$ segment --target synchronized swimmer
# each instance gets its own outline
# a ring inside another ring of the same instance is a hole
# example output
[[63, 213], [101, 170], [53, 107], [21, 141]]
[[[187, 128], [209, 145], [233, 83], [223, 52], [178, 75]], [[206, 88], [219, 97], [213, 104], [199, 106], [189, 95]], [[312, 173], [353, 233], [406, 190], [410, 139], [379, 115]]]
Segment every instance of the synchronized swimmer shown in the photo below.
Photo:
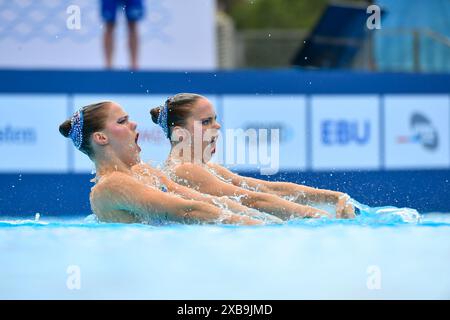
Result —
[[[100, 221], [126, 223], [168, 221], [187, 223], [218, 223], [244, 225], [259, 225], [267, 222], [276, 223], [293, 218], [316, 218], [330, 215], [326, 212], [309, 205], [315, 203], [333, 203], [336, 207], [336, 218], [354, 218], [354, 207], [348, 203], [348, 196], [342, 193], [326, 190], [322, 190], [285, 182], [271, 182], [240, 176], [219, 165], [210, 163], [210, 159], [215, 150], [215, 144], [220, 126], [217, 122], [213, 106], [206, 98], [195, 94], [179, 94], [168, 99], [164, 105], [151, 110], [153, 121], [161, 126], [172, 147], [163, 172], [142, 162], [140, 158], [141, 149], [137, 143], [139, 134], [136, 130], [137, 124], [131, 120], [121, 106], [111, 101], [107, 101], [89, 105], [82, 108], [60, 125], [59, 130], [62, 135], [71, 139], [76, 148], [87, 155], [95, 165], [96, 171], [95, 184], [90, 193], [91, 209]], [[199, 121], [202, 126], [202, 136], [207, 131], [213, 131], [213, 137], [202, 145], [202, 157], [196, 159], [192, 145], [187, 143], [187, 152], [176, 153], [177, 146], [183, 140], [173, 141], [180, 132], [194, 134], [194, 123]]]
[[[151, 110], [152, 121], [162, 128], [166, 137], [171, 141], [171, 151], [166, 162], [166, 169], [172, 179], [179, 183], [207, 194], [218, 196], [239, 197], [244, 205], [275, 215], [284, 220], [294, 217], [311, 217], [328, 216], [326, 212], [308, 205], [315, 203], [325, 203], [334, 205], [337, 218], [354, 218], [354, 207], [348, 203], [349, 198], [346, 194], [338, 192], [318, 189], [292, 183], [280, 182], [273, 182], [241, 176], [232, 172], [220, 165], [209, 162], [216, 149], [216, 143], [220, 127], [214, 108], [209, 100], [200, 95], [182, 93], [169, 98], [163, 105]], [[196, 140], [201, 142], [202, 150], [196, 151], [192, 142]], [[201, 127], [200, 131], [195, 129], [196, 124]], [[184, 144], [182, 148], [178, 146], [180, 142]], [[196, 133], [202, 135], [195, 138]]]
[[[201, 222], [252, 225], [263, 224], [262, 221], [251, 217], [251, 212], [246, 216], [246, 208], [226, 199], [215, 198], [200, 194], [194, 190], [178, 185], [155, 170], [149, 168], [149, 173], [153, 179], [143, 179], [134, 174], [132, 168], [141, 162], [139, 155], [141, 150], [137, 143], [138, 135], [136, 131], [137, 124], [131, 121], [123, 109], [116, 103], [107, 101], [86, 106], [78, 111], [69, 119], [60, 125], [59, 130], [61, 134], [71, 139], [76, 148], [87, 155], [95, 165], [96, 170], [95, 185], [90, 192], [90, 202], [92, 211], [100, 221], [126, 223], [163, 221], [177, 221], [185, 223], [196, 223]], [[221, 203], [228, 204], [228, 209], [223, 209]]]

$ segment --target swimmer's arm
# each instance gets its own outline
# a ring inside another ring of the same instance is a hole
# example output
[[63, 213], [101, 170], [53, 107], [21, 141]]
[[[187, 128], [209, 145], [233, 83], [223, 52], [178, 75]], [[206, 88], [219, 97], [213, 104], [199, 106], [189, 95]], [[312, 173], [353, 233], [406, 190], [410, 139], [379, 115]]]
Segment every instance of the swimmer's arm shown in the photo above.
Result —
[[207, 165], [213, 169], [216, 173], [226, 180], [231, 182], [234, 185], [240, 187], [245, 184], [252, 188], [261, 192], [273, 193], [269, 185], [266, 183], [267, 181], [241, 176], [236, 174], [224, 167], [218, 164], [212, 163], [207, 163]]
[[245, 214], [252, 217], [258, 214], [254, 210], [239, 203], [225, 196], [220, 197], [202, 193], [197, 191], [193, 189], [179, 184], [173, 181], [166, 176], [162, 175], [160, 177], [161, 181], [165, 184], [169, 191], [177, 194], [186, 199], [201, 201], [214, 205], [219, 207], [224, 206], [229, 210], [235, 213]]
[[132, 170], [137, 173], [142, 174], [149, 175], [149, 174], [157, 176], [161, 182], [166, 186], [168, 191], [176, 194], [180, 196], [185, 199], [192, 200], [202, 201], [207, 203], [214, 204], [213, 199], [215, 198], [209, 195], [203, 194], [192, 189], [181, 185], [175, 182], [161, 172], [147, 164], [141, 164], [135, 165]]
[[216, 164], [209, 164], [208, 165], [224, 178], [231, 181], [234, 185], [239, 186], [245, 183], [252, 188], [256, 189], [261, 192], [272, 193], [278, 196], [296, 196], [305, 203], [309, 200], [315, 202], [328, 202], [337, 203], [339, 196], [343, 195], [342, 193], [314, 188], [287, 182], [274, 182], [248, 177], [241, 176], [232, 172], [226, 168]]
[[266, 186], [274, 193], [280, 196], [284, 196], [293, 197], [293, 201], [300, 204], [319, 203], [335, 204], [336, 218], [355, 218], [355, 208], [349, 201], [350, 197], [344, 193], [330, 190], [314, 188], [302, 185], [300, 185], [288, 182], [274, 182], [266, 181]]
[[336, 208], [337, 217], [347, 218], [354, 217], [354, 207], [348, 203], [349, 197], [345, 193], [334, 191], [314, 188], [288, 182], [275, 182], [262, 180], [249, 177], [244, 177], [234, 173], [222, 166], [215, 164], [209, 163], [210, 166], [219, 174], [227, 180], [231, 180], [233, 184], [238, 186], [243, 183], [262, 192], [274, 194], [281, 197], [290, 196], [294, 197], [293, 201], [300, 204], [306, 204], [311, 202], [318, 203], [327, 203], [334, 204]]
[[109, 210], [118, 210], [135, 213], [136, 215], [150, 218], [154, 215], [159, 214], [166, 214], [174, 220], [185, 222], [199, 222], [216, 223], [220, 220], [222, 223], [251, 225], [260, 224], [260, 222], [245, 216], [240, 216], [227, 212], [209, 204], [193, 200], [186, 200], [158, 190], [150, 188], [140, 183], [126, 174], [116, 173], [102, 182], [106, 201], [110, 206]]
[[328, 212], [311, 207], [294, 203], [283, 199], [272, 194], [251, 191], [238, 187], [233, 184], [224, 182], [204, 168], [202, 166], [190, 163], [185, 163], [175, 167], [175, 174], [180, 178], [189, 181], [189, 187], [195, 188], [201, 192], [221, 197], [224, 196], [238, 197], [243, 205], [274, 215], [282, 219], [288, 219], [292, 216], [297, 217], [312, 217], [329, 216]]
[[251, 209], [236, 202], [226, 197], [218, 197], [206, 194], [201, 193], [195, 190], [181, 185], [175, 182], [168, 177], [160, 171], [146, 164], [141, 163], [133, 167], [133, 171], [134, 171], [140, 174], [149, 175], [149, 174], [157, 176], [163, 184], [167, 187], [168, 191], [179, 195], [185, 199], [191, 200], [195, 200], [205, 202], [214, 205], [214, 206], [225, 205], [227, 209], [235, 213], [240, 213], [245, 214], [252, 217], [255, 213]]
[[349, 202], [350, 198], [347, 194], [340, 192], [330, 190], [314, 188], [287, 182], [267, 182], [266, 186], [269, 186], [274, 193], [283, 196], [293, 197], [293, 201], [300, 204], [321, 203], [331, 204], [335, 206], [336, 216], [338, 218], [355, 218], [355, 207]]

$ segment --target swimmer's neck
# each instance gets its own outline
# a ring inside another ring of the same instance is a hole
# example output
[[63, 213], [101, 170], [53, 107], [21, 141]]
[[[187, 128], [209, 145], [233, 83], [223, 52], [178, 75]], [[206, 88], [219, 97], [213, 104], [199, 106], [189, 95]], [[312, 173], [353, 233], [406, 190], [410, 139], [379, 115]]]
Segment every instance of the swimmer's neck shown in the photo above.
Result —
[[96, 178], [98, 179], [111, 173], [116, 172], [121, 172], [132, 175], [132, 164], [129, 165], [118, 159], [113, 157], [113, 158], [100, 157], [94, 161], [96, 170]]

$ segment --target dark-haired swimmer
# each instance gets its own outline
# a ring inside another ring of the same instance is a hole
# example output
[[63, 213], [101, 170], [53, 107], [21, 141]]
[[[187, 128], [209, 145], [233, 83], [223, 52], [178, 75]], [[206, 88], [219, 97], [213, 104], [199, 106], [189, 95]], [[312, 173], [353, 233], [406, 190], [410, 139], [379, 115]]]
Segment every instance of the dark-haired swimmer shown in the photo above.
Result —
[[[285, 220], [294, 217], [314, 217], [329, 216], [328, 212], [315, 208], [312, 204], [328, 204], [334, 206], [337, 218], [353, 218], [355, 214], [353, 205], [348, 202], [349, 198], [346, 194], [339, 192], [314, 188], [287, 182], [273, 182], [241, 176], [232, 172], [221, 165], [209, 162], [215, 151], [218, 134], [221, 127], [217, 120], [214, 108], [210, 101], [201, 95], [182, 93], [169, 98], [164, 104], [150, 111], [153, 122], [160, 126], [171, 143], [171, 151], [166, 162], [166, 169], [173, 180], [203, 193], [219, 196], [239, 197], [242, 204], [277, 216]], [[196, 145], [192, 142], [201, 141], [201, 152], [195, 150]], [[196, 126], [200, 126], [200, 130], [196, 130]], [[195, 138], [196, 134], [201, 136]]]
[[[255, 219], [246, 215], [237, 214], [227, 209], [214, 205], [216, 199], [209, 196], [204, 196], [188, 188], [178, 185], [160, 174], [154, 176], [150, 175], [154, 179], [143, 179], [141, 175], [136, 175], [132, 168], [140, 163], [137, 126], [119, 105], [113, 102], [107, 101], [86, 106], [75, 113], [72, 117], [61, 124], [59, 130], [62, 135], [71, 139], [76, 148], [87, 155], [95, 165], [96, 170], [95, 185], [90, 192], [90, 202], [92, 210], [100, 221], [130, 223], [138, 222], [171, 221], [187, 223], [217, 223], [251, 225], [264, 224], [261, 220]], [[203, 201], [189, 199], [196, 198]]]

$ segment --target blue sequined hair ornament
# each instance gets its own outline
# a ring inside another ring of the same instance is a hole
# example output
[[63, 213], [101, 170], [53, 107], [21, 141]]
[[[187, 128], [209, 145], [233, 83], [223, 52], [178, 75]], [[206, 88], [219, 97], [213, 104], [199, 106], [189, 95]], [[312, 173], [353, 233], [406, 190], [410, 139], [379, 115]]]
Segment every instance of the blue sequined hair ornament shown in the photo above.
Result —
[[168, 116], [168, 106], [170, 99], [168, 99], [165, 103], [164, 105], [160, 106], [160, 110], [158, 116], [157, 122], [158, 124], [163, 130], [166, 137], [169, 138]]
[[83, 112], [83, 107], [76, 112], [72, 115], [71, 120], [71, 128], [69, 132], [69, 136], [70, 138], [73, 142], [74, 146], [79, 150], [81, 146], [83, 141], [83, 119], [84, 121]]

